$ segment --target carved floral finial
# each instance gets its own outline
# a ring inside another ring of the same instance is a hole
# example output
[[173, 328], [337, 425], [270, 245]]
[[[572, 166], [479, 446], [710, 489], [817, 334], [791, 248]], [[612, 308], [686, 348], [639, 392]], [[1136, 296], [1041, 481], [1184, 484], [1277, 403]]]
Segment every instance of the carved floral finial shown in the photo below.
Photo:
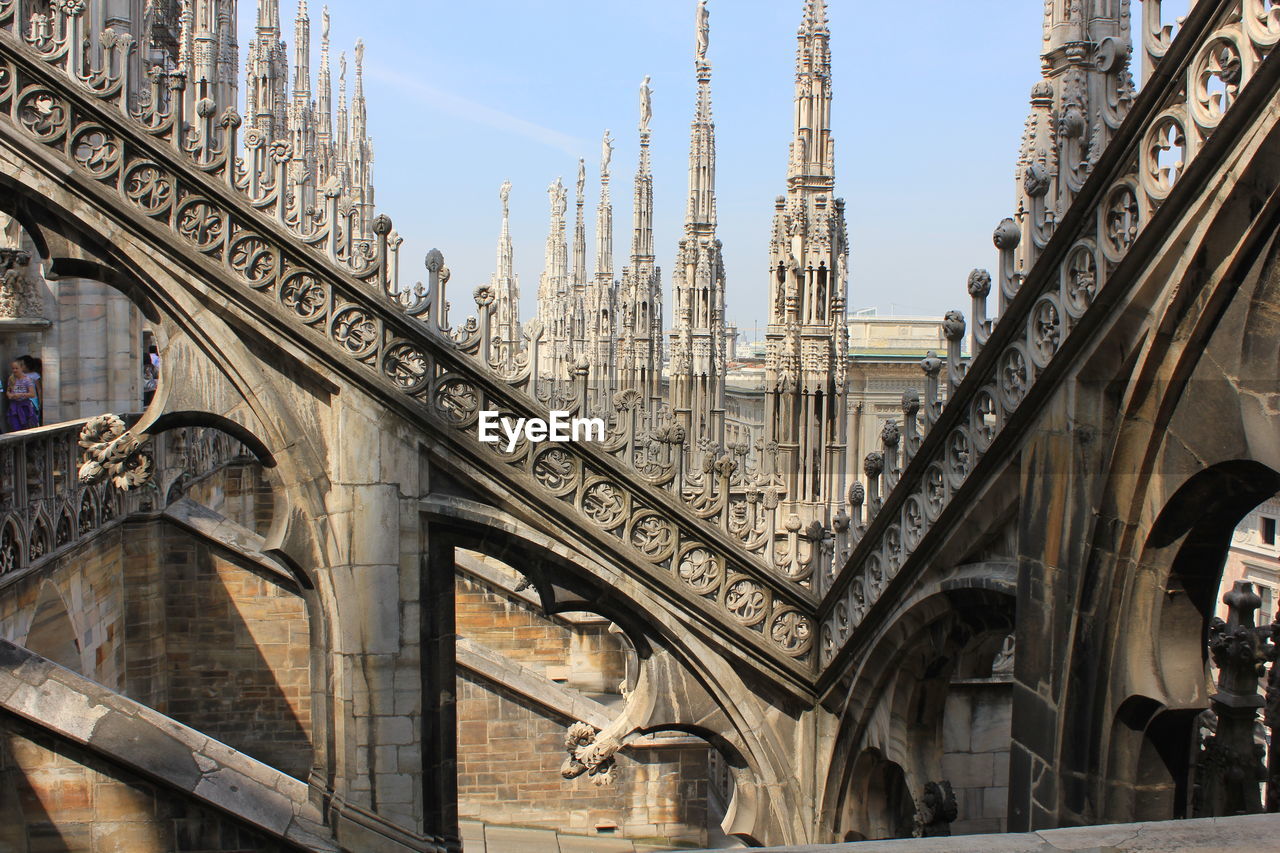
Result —
[[566, 732], [565, 746], [568, 756], [561, 768], [562, 778], [571, 779], [587, 774], [597, 786], [611, 785], [614, 781], [615, 754], [622, 746], [618, 740], [610, 737], [599, 739], [599, 732], [593, 727], [583, 722], [574, 722]]
[[116, 487], [126, 491], [139, 487], [150, 481], [154, 468], [152, 457], [142, 451], [148, 436], [138, 437], [125, 428], [124, 420], [113, 414], [105, 414], [90, 419], [80, 431], [79, 444], [85, 451], [78, 474], [81, 483], [92, 484], [108, 477]]

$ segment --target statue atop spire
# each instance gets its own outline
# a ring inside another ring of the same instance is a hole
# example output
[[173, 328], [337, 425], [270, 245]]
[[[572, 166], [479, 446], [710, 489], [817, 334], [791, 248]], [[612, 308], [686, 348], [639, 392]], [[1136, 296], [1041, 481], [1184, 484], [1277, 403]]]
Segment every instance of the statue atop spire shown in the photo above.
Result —
[[[579, 304], [584, 297], [587, 280], [585, 224], [585, 197], [586, 177], [585, 158], [579, 158], [576, 187], [576, 214], [572, 250], [572, 301]], [[575, 330], [575, 337], [580, 337], [579, 330]]]
[[697, 9], [696, 59], [697, 63], [705, 63], [707, 51], [709, 46], [709, 14], [707, 6], [707, 0], [700, 0]]
[[612, 409], [610, 389], [614, 388], [617, 374], [616, 353], [616, 313], [617, 287], [614, 279], [613, 258], [613, 216], [610, 192], [610, 166], [613, 150], [613, 143], [609, 130], [605, 130], [601, 141], [600, 198], [597, 210], [596, 233], [596, 261], [593, 285], [587, 288], [584, 300], [585, 338], [583, 350], [589, 361], [594, 411], [605, 414]]
[[640, 114], [639, 129], [642, 134], [647, 134], [649, 131], [649, 124], [652, 117], [651, 90], [649, 84], [651, 77], [647, 74], [640, 88]]

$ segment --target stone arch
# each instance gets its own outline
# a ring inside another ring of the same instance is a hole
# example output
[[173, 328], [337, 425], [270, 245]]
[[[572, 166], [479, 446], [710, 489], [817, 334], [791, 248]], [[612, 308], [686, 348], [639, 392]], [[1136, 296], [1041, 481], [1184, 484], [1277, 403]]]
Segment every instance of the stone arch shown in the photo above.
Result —
[[10, 515], [4, 518], [0, 518], [0, 576], [17, 570], [26, 565], [26, 538], [23, 533], [22, 526], [14, 515]]
[[[736, 839], [750, 846], [761, 846], [759, 819], [762, 807], [767, 803], [768, 793], [758, 785], [747, 756], [743, 754], [740, 742], [724, 736], [719, 728], [683, 723], [662, 723], [637, 729], [637, 735], [644, 736], [666, 733], [678, 733], [698, 738], [706, 742], [708, 749], [717, 756], [709, 762], [711, 769], [719, 767], [727, 780], [727, 800], [722, 804], [723, 813], [716, 828], [724, 837]], [[708, 801], [712, 795], [711, 789], [720, 783], [710, 774], [713, 778], [708, 779]], [[712, 815], [709, 801], [708, 830], [712, 829], [710, 822]], [[708, 839], [709, 847], [713, 839]]]
[[226, 433], [246, 447], [264, 468], [274, 468], [277, 464], [275, 457], [263, 441], [251, 430], [235, 421], [214, 413], [188, 410], [188, 411], [167, 412], [157, 417], [148, 428], [148, 434], [155, 435], [174, 429], [189, 427], [208, 427]]
[[896, 765], [910, 793], [918, 798], [925, 784], [942, 778], [946, 733], [943, 728], [952, 677], [965, 677], [984, 669], [988, 675], [1004, 640], [1014, 629], [1016, 587], [1014, 566], [1007, 563], [983, 563], [955, 568], [942, 579], [934, 578], [889, 616], [878, 634], [868, 639], [860, 667], [838, 686], [845, 697], [822, 791], [821, 825], [838, 839], [872, 838], [875, 829], [867, 824], [848, 824], [849, 820], [870, 820], [873, 814], [856, 801], [870, 792], [861, 774], [869, 768]]
[[62, 666], [84, 675], [79, 636], [62, 595], [52, 582], [46, 580], [41, 584], [24, 644], [26, 648]]
[[[306, 517], [324, 517], [324, 505], [310, 471], [324, 470], [317, 458], [296, 459], [306, 452], [289, 436], [304, 433], [277, 400], [269, 399], [259, 366], [262, 360], [242, 346], [225, 346], [240, 341], [235, 330], [226, 327], [223, 315], [190, 296], [179, 280], [185, 273], [157, 260], [145, 245], [75, 201], [61, 186], [41, 184], [38, 176], [0, 174], [0, 185], [13, 191], [2, 195], [4, 212], [11, 214], [32, 237], [42, 257], [54, 263], [58, 274], [92, 278], [127, 293], [148, 318], [158, 323], [157, 332], [173, 340], [175, 330], [191, 340], [214, 365], [261, 427], [261, 438], [244, 441], [262, 461], [270, 459], [283, 465], [279, 476], [288, 484], [292, 499], [307, 505]], [[296, 556], [317, 549], [313, 533], [300, 523], [302, 513], [291, 511], [276, 514], [279, 524], [270, 537], [275, 552], [287, 554], [291, 564], [305, 568], [309, 562]], [[147, 433], [162, 415], [155, 404], [134, 429]], [[245, 431], [247, 440], [253, 433], [233, 420], [219, 426], [235, 435], [237, 429]], [[99, 234], [117, 234], [109, 244]], [[336, 387], [319, 389], [317, 393], [336, 393]], [[307, 587], [315, 588], [316, 578], [308, 577]], [[172, 417], [181, 418], [184, 413], [178, 410]], [[290, 451], [276, 458], [283, 447]], [[209, 344], [214, 339], [223, 346]]]
[[850, 842], [877, 839], [911, 837], [914, 829], [916, 807], [903, 770], [898, 763], [888, 760], [877, 748], [868, 748], [859, 755], [854, 763], [851, 777], [852, 787], [843, 801], [839, 825], [852, 828], [844, 830], [841, 840]]
[[9, 191], [0, 196], [0, 211], [12, 217], [30, 238], [40, 259], [48, 265], [45, 273], [47, 278], [82, 278], [102, 283], [126, 296], [150, 322], [159, 323], [161, 318], [157, 305], [157, 291], [127, 267], [107, 260], [110, 254], [106, 242], [77, 226], [53, 210], [51, 197], [41, 197], [37, 200], [28, 198], [28, 189], [19, 181], [0, 173], [0, 185]]
[[599, 614], [622, 628], [641, 660], [639, 683], [616, 724], [621, 741], [659, 731], [682, 731], [705, 739], [734, 762], [734, 797], [723, 825], [724, 831], [754, 845], [792, 843], [802, 837], [800, 801], [790, 758], [770, 736], [764, 715], [740, 700], [748, 693], [731, 667], [716, 664], [717, 652], [692, 638], [683, 624], [617, 567], [601, 563], [491, 507], [473, 500], [444, 496], [425, 499], [421, 508], [429, 520], [428, 538], [492, 556], [515, 567], [532, 582], [548, 615], [578, 610]]
[[1208, 626], [1215, 612], [1226, 555], [1234, 528], [1252, 508], [1280, 490], [1280, 473], [1258, 462], [1237, 459], [1221, 462], [1196, 473], [1177, 489], [1158, 514], [1146, 539], [1139, 566], [1156, 577], [1164, 594], [1152, 596], [1151, 643], [1151, 671], [1134, 666], [1125, 682], [1135, 692], [1121, 702], [1112, 719], [1106, 775], [1108, 791], [1102, 816], [1105, 820], [1158, 820], [1188, 816], [1190, 789], [1189, 773], [1198, 715], [1208, 704], [1206, 672]]
[[[1087, 451], [1097, 476], [1079, 478], [1070, 497], [1089, 520], [1079, 525], [1080, 546], [1027, 560], [1075, 567], [1053, 583], [1056, 601], [1072, 601], [1072, 620], [1044, 608], [1046, 620], [1064, 620], [1056, 632], [1051, 673], [1043, 678], [1027, 673], [1027, 690], [1060, 698], [1032, 702], [1056, 721], [1052, 739], [1028, 729], [1019, 734], [1016, 750], [1025, 762], [1017, 798], [1021, 826], [1131, 820], [1134, 813], [1150, 814], [1135, 788], [1173, 790], [1174, 781], [1153, 782], [1155, 751], [1141, 764], [1142, 738], [1185, 715], [1161, 717], [1165, 712], [1206, 706], [1202, 642], [1204, 615], [1211, 607], [1221, 565], [1204, 565], [1243, 514], [1268, 494], [1251, 497], [1239, 471], [1280, 470], [1280, 433], [1276, 303], [1280, 305], [1280, 203], [1274, 157], [1257, 156], [1232, 191], [1211, 210], [1190, 213], [1195, 230], [1177, 250], [1153, 258], [1114, 313], [1115, 321], [1082, 360], [1073, 385], [1077, 414], [1108, 438]], [[1060, 778], [1084, 780], [1033, 790], [1030, 779], [1049, 765]], [[1251, 502], [1232, 509], [1231, 500]]]

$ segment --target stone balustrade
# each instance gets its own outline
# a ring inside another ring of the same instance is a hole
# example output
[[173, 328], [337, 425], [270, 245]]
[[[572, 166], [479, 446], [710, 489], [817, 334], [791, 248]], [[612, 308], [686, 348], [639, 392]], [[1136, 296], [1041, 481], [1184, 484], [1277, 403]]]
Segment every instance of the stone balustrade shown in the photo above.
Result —
[[46, 562], [134, 512], [160, 509], [180, 489], [232, 462], [248, 459], [240, 444], [223, 433], [207, 428], [188, 428], [160, 434], [143, 447], [154, 475], [146, 486], [125, 492], [105, 480], [89, 484], [80, 480], [82, 430], [91, 420], [85, 419], [0, 436], [0, 584]]

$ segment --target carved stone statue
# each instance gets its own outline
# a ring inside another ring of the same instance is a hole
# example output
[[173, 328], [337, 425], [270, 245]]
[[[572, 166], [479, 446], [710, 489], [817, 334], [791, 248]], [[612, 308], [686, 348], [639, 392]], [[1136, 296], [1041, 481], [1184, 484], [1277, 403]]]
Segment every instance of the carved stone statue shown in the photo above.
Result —
[[330, 17], [328, 7], [326, 6], [322, 8], [321, 21], [321, 39], [328, 39], [330, 32]]
[[554, 215], [562, 217], [567, 209], [567, 193], [564, 188], [559, 179], [555, 183], [550, 186], [548, 191], [551, 197], [553, 211]]
[[642, 133], [647, 133], [649, 130], [649, 125], [652, 115], [650, 76], [647, 75], [644, 79], [640, 88], [640, 121], [639, 128]]
[[921, 826], [921, 837], [947, 837], [951, 835], [950, 824], [958, 817], [958, 807], [951, 784], [945, 780], [939, 783], [931, 781], [926, 783], [918, 816]]
[[9, 319], [43, 317], [43, 301], [35, 283], [28, 277], [31, 257], [28, 252], [15, 249], [0, 249], [0, 293], [0, 318]]
[[697, 61], [705, 61], [709, 42], [709, 15], [707, 7], [707, 0], [700, 0], [697, 11]]
[[500, 189], [500, 197], [503, 208], [503, 215], [505, 219], [509, 214], [509, 198], [512, 185], [510, 181], [506, 179]]
[[613, 149], [613, 142], [610, 136], [610, 132], [607, 128], [602, 139], [601, 158], [601, 171], [602, 175], [608, 175]]

